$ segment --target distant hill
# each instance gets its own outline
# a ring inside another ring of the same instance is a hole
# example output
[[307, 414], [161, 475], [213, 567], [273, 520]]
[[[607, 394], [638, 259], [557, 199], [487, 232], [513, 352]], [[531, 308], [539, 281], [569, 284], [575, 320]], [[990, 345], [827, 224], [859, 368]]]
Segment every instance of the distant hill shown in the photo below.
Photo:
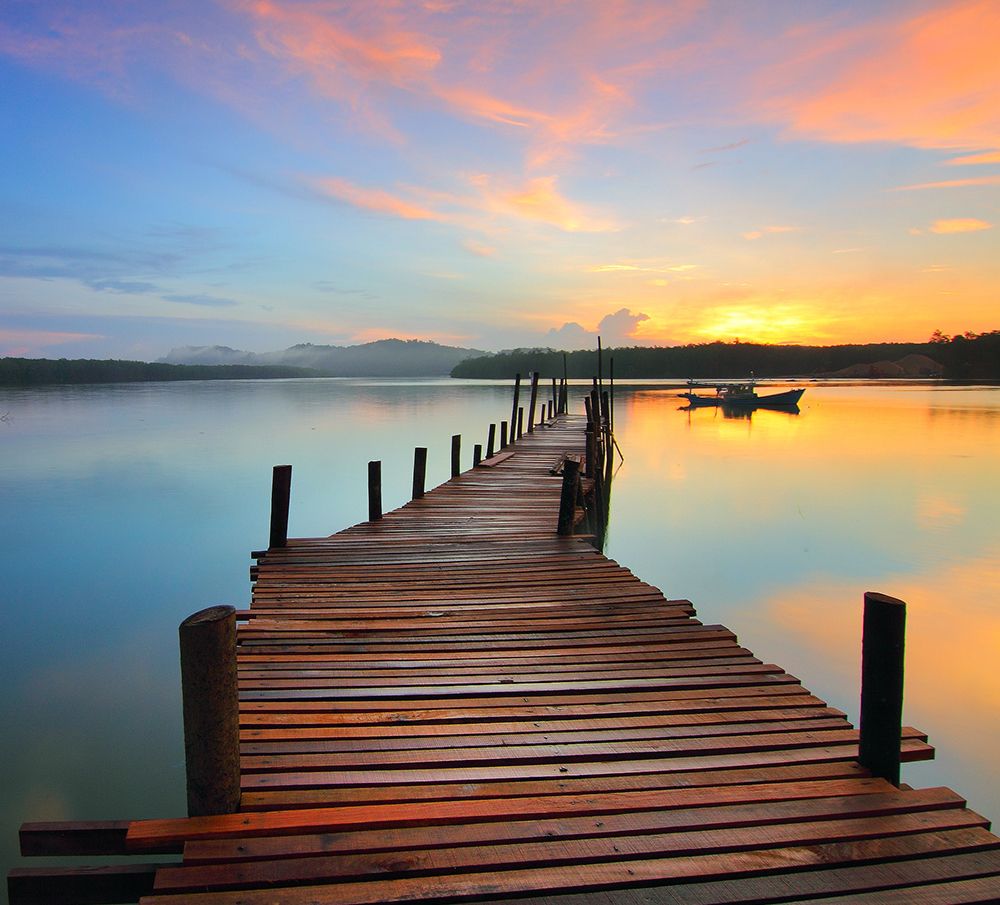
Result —
[[[954, 379], [977, 380], [1000, 380], [1000, 330], [988, 333], [937, 337], [928, 343], [855, 344], [831, 346], [777, 345], [714, 342], [671, 347], [635, 347], [604, 350], [604, 373], [607, 377], [613, 357], [615, 378], [721, 379], [746, 378], [752, 373], [759, 378], [799, 376], [835, 377], [844, 376], [943, 376]], [[463, 361], [452, 370], [452, 377], [501, 379], [536, 371], [544, 377], [562, 377], [564, 364], [569, 377], [588, 379], [598, 373], [598, 357], [595, 349], [565, 353], [550, 349], [520, 349]]]
[[456, 365], [468, 358], [485, 355], [484, 351], [443, 345], [417, 340], [386, 339], [352, 346], [301, 344], [279, 351], [260, 353], [242, 351], [223, 346], [182, 347], [174, 349], [159, 361], [172, 364], [201, 365], [287, 366], [312, 369], [325, 376], [348, 377], [424, 377], [447, 376]]

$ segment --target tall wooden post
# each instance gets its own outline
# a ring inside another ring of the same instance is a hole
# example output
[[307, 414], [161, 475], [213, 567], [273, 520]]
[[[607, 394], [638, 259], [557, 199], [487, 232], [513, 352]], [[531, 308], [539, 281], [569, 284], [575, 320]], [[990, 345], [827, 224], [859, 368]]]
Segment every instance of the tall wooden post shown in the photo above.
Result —
[[564, 371], [563, 380], [563, 399], [562, 414], [568, 414], [568, 355], [564, 351], [563, 358]]
[[289, 513], [291, 475], [292, 465], [278, 465], [273, 467], [270, 521], [270, 532], [269, 547], [286, 547]]
[[474, 468], [478, 466], [482, 460], [482, 444], [475, 444], [473, 454], [473, 466]]
[[534, 429], [534, 425], [537, 397], [539, 375], [538, 372], [533, 372], [531, 376], [530, 406], [529, 408], [528, 427], [527, 429], [528, 433], [532, 433]]
[[508, 445], [508, 421], [501, 421], [500, 438], [500, 448], [503, 449]]
[[559, 414], [559, 404], [557, 379], [554, 375], [552, 378], [552, 405], [550, 408], [550, 421], [553, 414]]
[[511, 426], [511, 433], [510, 442], [515, 443], [515, 436], [520, 437], [520, 431], [515, 431], [515, 428], [518, 423], [519, 401], [521, 375], [519, 372], [515, 377], [512, 412], [510, 424]]
[[875, 775], [899, 787], [904, 672], [905, 602], [873, 591], [864, 594], [864, 607], [859, 762]]
[[368, 461], [368, 498], [369, 522], [382, 519], [381, 468], [381, 461]]
[[598, 351], [598, 373], [597, 384], [599, 391], [603, 386], [603, 356], [601, 338], [600, 336], [597, 337]]
[[427, 449], [417, 447], [414, 452], [413, 480], [412, 485], [412, 500], [423, 498], [425, 491], [425, 483], [426, 467]]
[[491, 458], [494, 454], [494, 450], [496, 435], [496, 423], [491, 423], [489, 427], [486, 458]]
[[524, 407], [519, 407], [517, 411], [517, 424], [516, 435], [519, 440], [523, 435]]
[[236, 654], [236, 612], [233, 606], [216, 606], [195, 613], [180, 624], [179, 635], [188, 814], [193, 817], [232, 814], [239, 810], [240, 800], [239, 711]]
[[461, 435], [452, 435], [451, 458], [451, 476], [456, 478], [461, 472], [460, 458], [461, 450]]
[[609, 362], [610, 376], [610, 419], [612, 434], [614, 429], [614, 404], [615, 400], [614, 395], [614, 359], [612, 355]]
[[563, 482], [561, 492], [557, 531], [559, 535], [567, 536], [573, 533], [576, 510], [577, 497], [579, 492], [579, 462], [569, 456], [563, 463]]
[[585, 436], [586, 438], [586, 477], [595, 478], [597, 473], [597, 455], [596, 450], [597, 434], [592, 422], [587, 425]]

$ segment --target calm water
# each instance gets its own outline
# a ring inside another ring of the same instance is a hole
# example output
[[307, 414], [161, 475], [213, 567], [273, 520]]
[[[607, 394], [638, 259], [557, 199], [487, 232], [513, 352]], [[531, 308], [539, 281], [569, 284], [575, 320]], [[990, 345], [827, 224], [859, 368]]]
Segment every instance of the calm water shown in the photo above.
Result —
[[[176, 627], [191, 612], [213, 604], [248, 605], [250, 552], [267, 544], [270, 467], [281, 462], [294, 465], [290, 533], [296, 537], [331, 533], [366, 518], [366, 462], [382, 459], [384, 506], [391, 509], [409, 499], [413, 446], [429, 447], [428, 486], [447, 478], [451, 434], [463, 434], [465, 465], [490, 422], [509, 418], [510, 386], [485, 383], [315, 380], [303, 381], [190, 383], [4, 391], [0, 397], [0, 610], [4, 639], [0, 673], [0, 865], [5, 873], [16, 861], [16, 829], [25, 820], [151, 817], [185, 812]], [[607, 553], [671, 596], [691, 598], [704, 621], [728, 624], [759, 657], [779, 663], [856, 722], [858, 708], [862, 593], [872, 588], [908, 601], [906, 722], [929, 732], [938, 761], [904, 767], [904, 779], [915, 786], [950, 785], [990, 818], [1000, 816], [1000, 793], [991, 757], [1000, 743], [1000, 389], [809, 385], [799, 415], [763, 411], [735, 420], [713, 410], [679, 411], [675, 392], [650, 384], [618, 388], [615, 426], [625, 457], [614, 484]]]

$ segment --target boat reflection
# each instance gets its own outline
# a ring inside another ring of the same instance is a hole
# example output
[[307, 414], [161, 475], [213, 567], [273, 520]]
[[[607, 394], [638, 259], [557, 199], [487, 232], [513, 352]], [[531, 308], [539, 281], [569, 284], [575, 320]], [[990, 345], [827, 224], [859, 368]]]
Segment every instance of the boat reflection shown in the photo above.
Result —
[[[800, 414], [800, 409], [797, 404], [785, 405], [771, 405], [762, 403], [755, 405], [727, 406], [723, 405], [712, 406], [716, 414], [721, 411], [725, 419], [734, 420], [751, 420], [755, 410], [764, 410], [796, 415]], [[709, 406], [689, 404], [678, 408], [678, 410], [688, 412], [695, 410], [707, 410]]]

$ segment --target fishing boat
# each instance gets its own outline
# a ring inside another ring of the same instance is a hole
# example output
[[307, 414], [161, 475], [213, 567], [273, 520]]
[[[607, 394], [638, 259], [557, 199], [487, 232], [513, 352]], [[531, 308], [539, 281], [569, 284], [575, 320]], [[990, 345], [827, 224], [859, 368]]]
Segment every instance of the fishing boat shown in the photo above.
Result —
[[[755, 384], [752, 380], [741, 383], [697, 384], [693, 381], [688, 381], [689, 391], [677, 395], [688, 400], [690, 407], [716, 406], [750, 408], [788, 408], [795, 407], [806, 389], [801, 388], [760, 396], [756, 393]], [[695, 392], [695, 388], [714, 389], [716, 395], [702, 395]]]

